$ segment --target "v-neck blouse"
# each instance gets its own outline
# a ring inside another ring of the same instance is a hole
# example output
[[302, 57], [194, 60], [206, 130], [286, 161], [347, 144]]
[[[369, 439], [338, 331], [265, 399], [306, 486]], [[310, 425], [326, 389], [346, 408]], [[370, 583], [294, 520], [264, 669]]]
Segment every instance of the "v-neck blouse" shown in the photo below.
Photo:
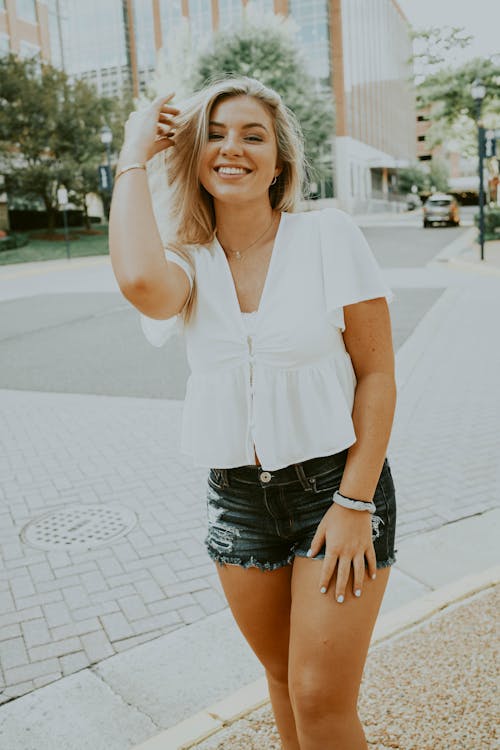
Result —
[[[339, 452], [356, 442], [352, 413], [356, 384], [355, 372], [341, 334], [345, 329], [343, 306], [383, 296], [390, 303], [394, 297], [361, 230], [346, 212], [330, 208], [312, 212], [282, 213], [258, 309], [249, 315], [241, 312], [227, 257], [219, 243], [192, 247], [197, 287], [197, 301], [192, 318], [186, 326], [180, 314], [163, 321], [140, 315], [143, 332], [150, 343], [160, 347], [175, 333], [184, 335], [190, 372], [186, 388], [181, 435], [181, 452], [191, 457], [194, 465], [209, 468], [228, 468], [255, 463], [255, 449], [263, 469], [272, 471], [300, 461]], [[193, 284], [192, 273], [184, 260], [168, 249], [165, 256], [182, 267]]]

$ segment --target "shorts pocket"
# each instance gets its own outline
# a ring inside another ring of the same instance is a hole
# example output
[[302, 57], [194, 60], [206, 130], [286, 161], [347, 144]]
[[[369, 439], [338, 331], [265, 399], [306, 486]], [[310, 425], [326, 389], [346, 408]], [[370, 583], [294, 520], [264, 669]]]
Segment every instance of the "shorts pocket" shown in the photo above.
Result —
[[333, 492], [339, 488], [345, 467], [336, 465], [338, 466], [331, 467], [321, 472], [312, 474], [308, 479], [315, 492]]

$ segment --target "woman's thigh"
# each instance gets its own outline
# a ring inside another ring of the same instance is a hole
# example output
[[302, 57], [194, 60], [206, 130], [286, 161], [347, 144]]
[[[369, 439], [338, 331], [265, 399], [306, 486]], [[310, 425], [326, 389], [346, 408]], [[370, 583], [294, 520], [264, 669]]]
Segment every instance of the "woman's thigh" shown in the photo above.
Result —
[[257, 657], [269, 674], [277, 681], [287, 682], [288, 668], [288, 652], [290, 628], [291, 586], [292, 564], [272, 570], [264, 570], [254, 567], [245, 568], [239, 565], [216, 563], [217, 571], [227, 600], [237, 625]]
[[291, 585], [292, 602], [291, 607], [289, 658], [289, 680], [292, 699], [321, 712], [329, 706], [334, 710], [352, 710], [356, 705], [361, 679], [372, 633], [390, 573], [390, 567], [379, 569], [375, 581], [366, 576], [361, 597], [357, 598], [353, 593], [353, 571], [351, 570], [343, 603], [338, 603], [334, 598], [336, 570], [326, 595], [319, 592], [319, 580], [322, 561], [300, 557], [295, 557]]

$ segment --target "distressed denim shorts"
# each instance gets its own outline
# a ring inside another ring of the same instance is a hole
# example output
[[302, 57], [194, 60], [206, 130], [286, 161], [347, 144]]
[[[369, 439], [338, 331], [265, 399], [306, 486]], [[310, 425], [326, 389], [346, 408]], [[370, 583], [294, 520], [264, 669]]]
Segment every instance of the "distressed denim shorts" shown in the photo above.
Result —
[[[205, 544], [210, 558], [222, 564], [235, 564], [246, 568], [252, 566], [265, 570], [272, 570], [291, 563], [295, 556], [306, 556], [319, 523], [331, 504], [334, 492], [339, 489], [347, 457], [348, 448], [336, 454], [311, 459], [268, 472], [258, 465], [248, 465], [225, 469], [210, 468], [207, 479], [207, 507], [208, 529]], [[392, 474], [386, 457], [373, 499], [376, 509], [372, 517], [372, 537], [378, 569], [389, 566], [395, 562], [396, 497]], [[314, 559], [322, 559], [326, 555], [324, 545]]]

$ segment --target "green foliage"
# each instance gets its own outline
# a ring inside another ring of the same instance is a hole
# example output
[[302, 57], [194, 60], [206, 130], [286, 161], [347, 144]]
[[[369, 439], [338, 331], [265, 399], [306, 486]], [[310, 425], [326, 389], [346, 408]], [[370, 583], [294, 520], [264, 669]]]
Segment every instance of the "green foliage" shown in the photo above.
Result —
[[486, 95], [482, 105], [482, 118], [492, 115], [500, 116], [500, 65], [491, 59], [475, 58], [457, 68], [447, 67], [440, 70], [427, 77], [420, 85], [417, 90], [419, 105], [424, 106], [438, 104], [438, 108], [433, 109], [433, 118], [438, 117], [451, 127], [460, 115], [466, 115], [473, 120], [476, 116], [476, 104], [471, 95], [471, 87], [474, 80], [480, 79], [486, 88]]
[[432, 124], [426, 136], [431, 147], [451, 140], [465, 156], [477, 156], [477, 135], [476, 127], [477, 107], [471, 96], [471, 86], [475, 79], [480, 79], [486, 87], [486, 95], [481, 108], [481, 115], [486, 127], [500, 127], [500, 64], [493, 58], [475, 58], [465, 62], [460, 61], [460, 52], [470, 44], [471, 37], [466, 35], [464, 29], [455, 27], [431, 27], [413, 32], [416, 51], [412, 59], [417, 87], [417, 105], [422, 108], [430, 106]]
[[398, 181], [399, 191], [403, 194], [410, 193], [413, 185], [416, 185], [419, 193], [429, 188], [428, 183], [429, 175], [418, 165], [414, 165], [407, 168], [401, 169], [398, 172]]
[[439, 159], [433, 159], [430, 164], [430, 168], [427, 171], [418, 164], [413, 165], [405, 169], [401, 169], [398, 173], [398, 183], [400, 192], [404, 194], [411, 192], [411, 186], [416, 185], [419, 193], [430, 193], [432, 189], [439, 192], [448, 192], [449, 186], [448, 180], [449, 174], [447, 163]]
[[304, 60], [297, 50], [293, 38], [283, 22], [268, 20], [266, 15], [266, 24], [262, 25], [255, 22], [245, 23], [242, 27], [216, 34], [213, 43], [213, 50], [200, 55], [195, 65], [192, 83], [193, 90], [198, 90], [208, 83], [215, 77], [225, 73], [251, 76], [276, 90], [282, 97], [284, 102], [297, 116], [304, 134], [306, 157], [309, 164], [309, 180], [315, 180], [327, 177], [331, 170], [331, 160], [328, 142], [334, 135], [334, 114], [332, 93], [316, 92], [314, 81], [305, 71]]
[[[485, 239], [486, 241], [493, 240], [500, 240], [500, 208], [485, 208], [484, 215], [484, 225]], [[476, 227], [479, 227], [479, 213], [474, 214], [474, 220]]]
[[41, 198], [47, 211], [49, 228], [54, 226], [57, 203], [57, 189], [63, 184], [77, 205], [84, 207], [84, 197], [87, 192], [97, 190], [97, 167], [104, 157], [99, 131], [107, 119], [118, 140], [121, 140], [121, 126], [123, 114], [113, 101], [98, 96], [92, 88], [82, 81], [71, 82], [65, 73], [36, 59], [22, 60], [10, 55], [0, 59], [0, 159], [6, 179], [6, 188], [10, 196], [19, 196], [25, 199]]
[[456, 27], [442, 26], [440, 27], [429, 27], [412, 30], [411, 37], [414, 43], [415, 52], [411, 61], [417, 83], [448, 63], [457, 50], [465, 49], [474, 37], [465, 34], [464, 28]]
[[27, 234], [16, 233], [12, 233], [4, 237], [0, 237], [0, 252], [14, 249], [22, 247], [27, 245], [29, 240]]
[[449, 188], [449, 168], [447, 163], [443, 160], [434, 158], [431, 163], [429, 178], [430, 178], [431, 188], [434, 187], [439, 192], [448, 192]]

